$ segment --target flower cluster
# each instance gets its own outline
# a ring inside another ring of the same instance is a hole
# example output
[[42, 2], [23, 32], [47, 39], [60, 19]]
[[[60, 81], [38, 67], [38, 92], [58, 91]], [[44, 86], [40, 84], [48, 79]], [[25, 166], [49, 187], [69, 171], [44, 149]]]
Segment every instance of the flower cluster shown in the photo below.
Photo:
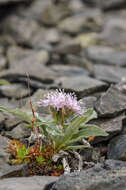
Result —
[[52, 92], [47, 94], [45, 99], [44, 100], [40, 100], [40, 105], [45, 106], [43, 107], [48, 107], [48, 106], [53, 108], [57, 110], [58, 111], [63, 108], [79, 114], [81, 113], [81, 107], [79, 101], [77, 101], [77, 98], [75, 94], [73, 93], [65, 93], [64, 91], [60, 90], [56, 90], [56, 92]]

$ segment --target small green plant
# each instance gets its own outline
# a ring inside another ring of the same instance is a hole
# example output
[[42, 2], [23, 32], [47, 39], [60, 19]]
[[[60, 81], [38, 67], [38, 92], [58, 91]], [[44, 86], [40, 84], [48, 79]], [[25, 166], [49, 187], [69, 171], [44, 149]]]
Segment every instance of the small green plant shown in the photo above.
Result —
[[[93, 109], [89, 109], [83, 113], [81, 109], [80, 103], [77, 99], [75, 95], [70, 93], [66, 93], [60, 90], [52, 93], [48, 93], [44, 100], [40, 100], [39, 105], [40, 106], [48, 107], [51, 117], [45, 118], [40, 117], [39, 114], [34, 112], [32, 107], [32, 114], [30, 115], [18, 109], [12, 110], [7, 109], [3, 107], [0, 107], [0, 111], [5, 111], [16, 115], [21, 117], [32, 129], [32, 133], [29, 139], [29, 146], [27, 147], [20, 142], [16, 140], [12, 140], [8, 148], [8, 152], [13, 156], [12, 162], [18, 164], [27, 162], [30, 163], [35, 162], [44, 167], [50, 166], [51, 167], [55, 166], [56, 171], [51, 173], [51, 175], [59, 175], [65, 171], [64, 159], [69, 152], [75, 153], [76, 150], [79, 150], [89, 146], [89, 143], [81, 145], [75, 145], [76, 142], [79, 141], [97, 136], [107, 136], [108, 134], [97, 126], [95, 125], [87, 124], [91, 120], [97, 118], [97, 114]], [[30, 146], [30, 144], [33, 139], [35, 139], [34, 145]]]

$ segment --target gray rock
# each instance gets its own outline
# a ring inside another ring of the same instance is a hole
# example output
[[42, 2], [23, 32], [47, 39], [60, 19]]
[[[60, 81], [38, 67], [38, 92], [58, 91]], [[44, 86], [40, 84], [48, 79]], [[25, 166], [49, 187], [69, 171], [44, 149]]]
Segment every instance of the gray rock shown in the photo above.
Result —
[[101, 118], [99, 119], [91, 122], [89, 122], [98, 126], [109, 134], [108, 136], [104, 137], [95, 137], [95, 138], [92, 142], [92, 144], [95, 144], [100, 142], [105, 141], [112, 138], [114, 136], [122, 132], [123, 130], [124, 125], [123, 124], [123, 120], [125, 117], [125, 115], [123, 114], [120, 115], [114, 118], [109, 119], [107, 118], [103, 118], [105, 119]]
[[95, 77], [99, 80], [105, 81], [109, 83], [119, 83], [122, 77], [125, 77], [126, 73], [126, 69], [124, 68], [123, 68], [112, 66], [105, 65], [99, 64], [95, 65], [94, 66], [94, 73]]
[[36, 51], [25, 49], [24, 49], [17, 47], [10, 47], [7, 53], [7, 55], [9, 63], [9, 69], [1, 72], [0, 75], [0, 77], [7, 77], [12, 79], [12, 78], [17, 80], [19, 76], [27, 78], [26, 73], [28, 73], [30, 77], [40, 81], [48, 81], [52, 83], [53, 79], [59, 76], [54, 72], [50, 70], [51, 69], [47, 67], [43, 64], [46, 64], [49, 58], [48, 53], [44, 50]]
[[2, 55], [0, 53], [0, 71], [1, 71], [6, 68], [7, 62], [6, 58]]
[[5, 118], [4, 114], [1, 112], [0, 113], [0, 131], [4, 128], [4, 124]]
[[[77, 33], [89, 30], [90, 31], [95, 31], [99, 29], [102, 23], [101, 17], [101, 13], [98, 9], [94, 10], [90, 10], [90, 8], [88, 11], [87, 7], [84, 12], [85, 13], [77, 14], [76, 14], [70, 17], [68, 17], [61, 21], [58, 26], [59, 30], [65, 32], [72, 34], [77, 34]], [[92, 20], [92, 22], [89, 21]]]
[[78, 66], [73, 65], [69, 65], [57, 64], [53, 64], [51, 67], [51, 69], [55, 71], [55, 72], [62, 73], [63, 76], [73, 76], [77, 75], [75, 76], [79, 75], [77, 76], [82, 75], [88, 75], [88, 71], [86, 71], [86, 69], [78, 67]]
[[21, 118], [18, 117], [14, 115], [10, 114], [6, 114], [8, 113], [4, 114], [4, 115], [6, 118], [4, 121], [4, 126], [5, 130], [10, 131], [11, 130], [20, 123], [22, 122]]
[[0, 135], [0, 165], [4, 163], [9, 161], [9, 156], [10, 156], [5, 150], [7, 147], [9, 143], [9, 139], [7, 139], [7, 138]]
[[51, 184], [53, 184], [58, 178], [59, 177], [45, 176], [32, 176], [34, 177], [29, 177], [15, 178], [11, 178], [0, 180], [0, 189], [3, 190], [12, 190], [16, 189], [21, 190], [44, 190], [46, 186], [51, 186]]
[[125, 160], [126, 162], [126, 135], [121, 135], [119, 136], [118, 136], [112, 139], [109, 144], [108, 149], [109, 149], [108, 152], [108, 158], [110, 159], [121, 160]]
[[97, 98], [93, 96], [89, 96], [89, 97], [82, 98], [80, 101], [82, 109], [85, 109], [94, 108], [95, 104], [97, 100]]
[[[29, 19], [25, 19], [21, 17], [14, 15], [12, 15], [8, 17], [4, 20], [2, 28], [5, 33], [10, 35], [15, 42], [16, 40], [16, 43], [26, 45], [31, 46], [32, 43], [31, 43], [33, 36], [37, 35], [37, 34], [40, 29], [40, 27], [36, 21]], [[27, 27], [28, 26], [30, 27]]]
[[27, 124], [23, 123], [22, 123], [18, 125], [10, 131], [5, 132], [5, 136], [6, 136], [13, 139], [20, 139], [29, 137], [31, 134], [31, 129]]
[[64, 89], [73, 91], [77, 93], [82, 97], [85, 95], [91, 94], [91, 93], [102, 90], [106, 89], [107, 85], [107, 84], [92, 78], [82, 75], [78, 76], [63, 77], [59, 78], [56, 82], [60, 87]]
[[27, 171], [25, 169], [25, 165], [10, 165], [6, 163], [2, 163], [1, 165], [0, 163], [0, 179], [12, 177], [18, 177], [27, 176]]
[[62, 2], [58, 4], [53, 4], [55, 3], [47, 5], [45, 9], [44, 9], [42, 13], [41, 18], [42, 23], [43, 23], [50, 26], [58, 24], [59, 21], [65, 17], [69, 15], [70, 15], [71, 12], [68, 5], [69, 3], [70, 2], [66, 2], [62, 3]]
[[[12, 3], [17, 2], [24, 2], [24, 0], [0, 0], [0, 4]], [[30, 2], [32, 0], [27, 0], [25, 1]]]
[[55, 182], [51, 189], [52, 190], [69, 190], [67, 189], [76, 190], [100, 190], [98, 189], [107, 190], [112, 190], [116, 188], [118, 190], [125, 190], [126, 186], [125, 182], [126, 172], [125, 174], [126, 168], [126, 163], [124, 162], [111, 160], [107, 160], [105, 163], [101, 164], [97, 164], [92, 168], [78, 173], [74, 173], [66, 175], [61, 176], [58, 181]]
[[108, 17], [108, 20], [106, 21], [102, 31], [99, 35], [97, 39], [102, 43], [103, 43], [109, 46], [113, 46], [114, 48], [116, 47], [120, 48], [118, 47], [124, 48], [126, 43], [126, 34], [125, 36], [126, 28], [126, 19], [124, 18], [115, 17], [115, 13], [112, 17]]
[[125, 0], [111, 0], [107, 1], [101, 0], [83, 0], [85, 4], [86, 3], [90, 5], [96, 6], [105, 10], [110, 10], [113, 9], [111, 10], [116, 9], [123, 8], [126, 4]]
[[58, 46], [55, 47], [57, 48], [54, 48], [54, 52], [58, 54], [64, 54], [62, 55], [67, 54], [77, 54], [81, 52], [81, 47], [79, 43], [74, 40], [72, 40], [65, 43], [64, 41], [63, 43], [58, 45]]
[[85, 53], [86, 57], [90, 60], [95, 63], [99, 63], [107, 65], [108, 63], [108, 65], [112, 65], [125, 66], [126, 64], [126, 55], [125, 51], [119, 51], [109, 47], [103, 46], [92, 46], [88, 47]]
[[126, 109], [126, 98], [125, 94], [121, 93], [117, 88], [116, 86], [112, 85], [106, 92], [106, 93], [102, 95], [100, 99], [97, 101], [95, 106], [96, 110], [99, 114], [99, 116], [105, 117], [108, 116], [106, 117], [111, 117], [116, 115], [120, 113]]
[[7, 108], [12, 109], [19, 108], [20, 106], [21, 103], [22, 105], [22, 101], [18, 101], [13, 99], [11, 100], [6, 99], [8, 98], [0, 98], [0, 105]]
[[2, 94], [3, 95], [7, 97], [14, 98], [22, 98], [28, 96], [29, 93], [28, 88], [27, 88], [22, 84], [14, 84], [10, 85], [4, 85], [0, 86], [0, 91]]

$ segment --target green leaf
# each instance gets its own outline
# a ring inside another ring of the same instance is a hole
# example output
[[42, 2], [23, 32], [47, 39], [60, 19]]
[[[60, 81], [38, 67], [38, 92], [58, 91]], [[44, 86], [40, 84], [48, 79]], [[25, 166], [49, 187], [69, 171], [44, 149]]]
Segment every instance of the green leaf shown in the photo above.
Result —
[[0, 79], [0, 85], [11, 85], [11, 83], [4, 79]]
[[84, 148], [91, 148], [89, 146], [81, 145], [78, 145], [74, 146], [68, 146], [63, 150], [76, 150]]
[[26, 122], [29, 123], [31, 123], [31, 115], [28, 115], [27, 113], [20, 110], [16, 108], [16, 109], [11, 110], [7, 108], [0, 106], [0, 111], [2, 111], [10, 113], [20, 117], [21, 118]]
[[23, 160], [27, 155], [27, 153], [25, 145], [21, 146], [17, 151], [17, 158], [22, 159]]
[[86, 125], [82, 127], [85, 129], [81, 129], [78, 133], [74, 134], [72, 138], [73, 140], [79, 138], [83, 137], [81, 138], [87, 138], [91, 136], [108, 136], [108, 133], [107, 133], [102, 129], [99, 127], [95, 125]]
[[43, 164], [41, 163], [45, 160], [44, 159], [41, 154], [40, 156], [36, 157], [36, 161], [40, 164]]

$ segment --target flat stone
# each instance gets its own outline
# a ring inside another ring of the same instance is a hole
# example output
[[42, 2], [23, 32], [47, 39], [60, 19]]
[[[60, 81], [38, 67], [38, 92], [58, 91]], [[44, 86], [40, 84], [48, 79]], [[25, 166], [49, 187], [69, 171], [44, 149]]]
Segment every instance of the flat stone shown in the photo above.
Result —
[[9, 157], [11, 155], [6, 152], [5, 151], [5, 150], [7, 147], [9, 143], [9, 139], [0, 135], [0, 165], [4, 163], [9, 161]]
[[114, 136], [122, 132], [123, 130], [124, 125], [123, 124], [123, 120], [125, 117], [125, 115], [123, 114], [120, 115], [114, 118], [109, 119], [107, 118], [100, 118], [91, 122], [89, 122], [98, 126], [109, 134], [108, 136], [104, 137], [95, 137], [95, 138], [92, 142], [92, 144], [94, 144], [105, 141], [112, 138]]
[[5, 118], [4, 114], [1, 112], [0, 113], [0, 131], [4, 128], [4, 124]]
[[110, 141], [108, 148], [109, 149], [108, 152], [108, 157], [109, 159], [122, 160], [126, 161], [126, 135], [120, 135], [118, 136], [117, 136]]
[[46, 24], [46, 25], [50, 26], [58, 24], [59, 21], [65, 17], [69, 15], [70, 15], [71, 11], [68, 6], [69, 2], [61, 3], [63, 2], [59, 3], [57, 4], [59, 5], [52, 3], [53, 4], [48, 4], [45, 9], [44, 9], [42, 13], [41, 18], [42, 23]]
[[[51, 91], [53, 90], [46, 90], [40, 89], [36, 91], [33, 96], [31, 96], [32, 105], [34, 110], [35, 111], [44, 115], [47, 115], [49, 113], [47, 109], [41, 106], [39, 108], [39, 103], [40, 99], [43, 99], [45, 95]], [[29, 101], [29, 99], [27, 99], [26, 103], [22, 108], [22, 110], [27, 112], [31, 112], [31, 107]]]
[[25, 166], [23, 165], [10, 165], [6, 163], [2, 163], [1, 165], [0, 163], [0, 180], [4, 178], [14, 177], [18, 177], [27, 176], [27, 172], [25, 170]]
[[111, 65], [126, 66], [126, 56], [125, 51], [122, 51], [116, 50], [112, 48], [104, 46], [92, 46], [88, 47], [85, 53], [86, 57], [90, 60], [95, 63], [99, 63], [107, 65]]
[[15, 46], [16, 47], [10, 47], [7, 53], [8, 60], [9, 64], [9, 69], [5, 70], [0, 73], [0, 77], [6, 77], [12, 79], [16, 79], [19, 77], [27, 77], [26, 74], [27, 73], [29, 74], [30, 78], [33, 78], [40, 81], [49, 81], [52, 83], [54, 78], [58, 77], [56, 73], [50, 70], [50, 68], [45, 66], [44, 64], [46, 64], [48, 60], [48, 53], [44, 50], [36, 51], [25, 49], [20, 48]]
[[24, 190], [43, 190], [47, 187], [51, 186], [58, 178], [59, 177], [45, 176], [35, 176], [31, 177], [26, 177], [16, 178], [12, 178], [4, 179], [0, 180], [0, 186], [1, 190], [5, 190], [5, 189], [7, 190], [9, 187], [9, 190], [15, 190], [13, 189]]
[[[40, 27], [36, 21], [29, 19], [25, 19], [19, 16], [13, 15], [12, 15], [8, 17], [4, 20], [2, 28], [5, 33], [10, 35], [12, 38], [16, 43], [26, 45], [31, 46], [31, 43], [33, 36], [37, 35], [37, 34], [40, 29]], [[28, 26], [30, 27], [27, 27]]]
[[104, 117], [111, 117], [115, 116], [120, 113], [126, 109], [126, 95], [120, 92], [116, 86], [112, 85], [101, 97], [96, 103], [95, 107], [97, 112], [98, 112], [99, 116]]
[[0, 71], [1, 71], [6, 68], [7, 62], [6, 58], [2, 55], [0, 53]]
[[[0, 0], [0, 4], [12, 3], [17, 2], [24, 2], [24, 0]], [[27, 0], [25, 1], [30, 2], [32, 0]]]
[[119, 83], [123, 76], [124, 78], [126, 74], [126, 69], [124, 68], [112, 66], [105, 65], [99, 64], [95, 65], [94, 66], [94, 73], [95, 77], [99, 80], [105, 81], [109, 83]]
[[108, 17], [108, 19], [105, 23], [102, 31], [99, 35], [97, 39], [102, 43], [107, 44], [105, 45], [111, 46], [115, 48], [115, 47], [122, 48], [126, 47], [125, 45], [126, 43], [126, 34], [125, 36], [126, 28], [126, 19], [124, 18], [115, 17], [115, 13], [112, 17]]
[[27, 124], [23, 123], [22, 123], [18, 125], [10, 131], [5, 132], [5, 136], [6, 136], [13, 139], [20, 139], [29, 137], [31, 134], [31, 129]]
[[78, 44], [80, 43], [74, 40], [70, 40], [72, 41], [63, 42], [63, 43], [56, 46], [53, 51], [58, 54], [64, 55], [65, 54], [77, 54], [81, 52], [81, 48], [82, 49], [80, 44]]
[[14, 115], [6, 113], [4, 113], [4, 115], [6, 118], [4, 121], [4, 127], [6, 131], [10, 131], [11, 130], [20, 123], [22, 122], [22, 119]]
[[94, 108], [95, 104], [97, 100], [97, 98], [93, 96], [89, 96], [89, 97], [82, 98], [80, 101], [80, 102], [82, 109], [85, 109]]
[[7, 97], [14, 98], [18, 98], [16, 99], [21, 98], [28, 96], [29, 92], [27, 87], [26, 87], [22, 84], [13, 84], [11, 85], [4, 85], [0, 86], [0, 91], [2, 94], [3, 95]]
[[[101, 25], [102, 21], [101, 18], [101, 14], [100, 10], [96, 9], [97, 10], [93, 9], [94, 10], [89, 9], [88, 11], [87, 7], [84, 12], [79, 14], [76, 14], [70, 17], [68, 17], [61, 21], [58, 26], [59, 30], [65, 32], [72, 34], [76, 34], [80, 32], [82, 32], [86, 30], [91, 31], [97, 31]], [[90, 18], [93, 21], [91, 22], [90, 23]]]
[[82, 97], [85, 95], [87, 95], [97, 91], [97, 92], [101, 90], [105, 90], [107, 86], [107, 84], [103, 82], [97, 80], [83, 75], [82, 76], [80, 75], [81, 76], [77, 76], [63, 77], [59, 78], [56, 82], [60, 87], [64, 89], [73, 91], [77, 93]]
[[118, 190], [125, 190], [126, 186], [125, 180], [126, 176], [126, 163], [121, 161], [107, 160], [102, 164], [96, 164], [94, 167], [81, 172], [68, 174], [66, 175], [62, 175], [53, 185], [51, 189], [52, 190], [69, 190], [67, 189], [76, 190], [97, 190], [101, 189], [104, 190], [109, 189], [107, 190], [112, 190], [116, 188]]
[[70, 65], [57, 64], [53, 64], [51, 67], [52, 70], [59, 73], [62, 73], [63, 76], [73, 76], [77, 75], [75, 76], [79, 75], [77, 76], [82, 75], [88, 75], [88, 71], [86, 69], [73, 65], [75, 64], [72, 65], [68, 64]]
[[21, 103], [22, 105], [22, 101], [14, 100], [15, 99], [10, 100], [6, 98], [0, 98], [0, 105], [7, 108], [12, 109], [19, 108], [20, 106]]

